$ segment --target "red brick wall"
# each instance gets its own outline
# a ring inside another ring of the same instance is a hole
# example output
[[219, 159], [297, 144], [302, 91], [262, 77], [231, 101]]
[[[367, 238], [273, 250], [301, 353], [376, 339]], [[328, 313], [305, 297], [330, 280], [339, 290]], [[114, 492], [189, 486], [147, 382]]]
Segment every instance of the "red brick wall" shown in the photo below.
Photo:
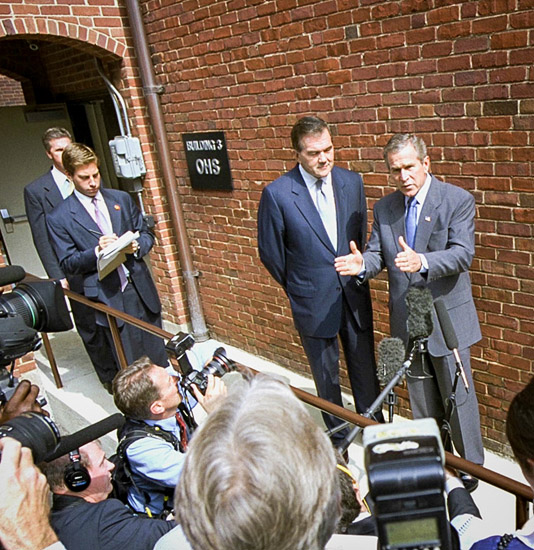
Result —
[[[409, 130], [421, 134], [428, 143], [434, 174], [472, 192], [477, 202], [476, 257], [472, 267], [474, 290], [484, 338], [473, 350], [476, 386], [480, 400], [484, 435], [489, 445], [500, 449], [504, 440], [503, 423], [510, 398], [533, 375], [533, 279], [532, 263], [534, 100], [533, 1], [388, 1], [362, 0], [356, 4], [346, 0], [311, 2], [298, 1], [168, 2], [145, 0], [142, 5], [159, 81], [166, 86], [162, 98], [197, 268], [202, 272], [201, 288], [208, 324], [216, 337], [299, 370], [306, 368], [285, 296], [260, 264], [256, 251], [256, 210], [262, 187], [292, 166], [295, 158], [289, 147], [290, 126], [303, 114], [318, 114], [333, 124], [338, 164], [362, 172], [370, 205], [389, 191], [380, 150], [392, 133]], [[193, 191], [189, 185], [180, 133], [214, 130], [226, 132], [235, 190], [230, 193]], [[386, 284], [383, 278], [372, 283], [378, 341], [388, 333]]]
[[[291, 167], [295, 157], [289, 146], [289, 131], [298, 116], [317, 113], [332, 124], [338, 164], [363, 173], [370, 208], [377, 199], [389, 192], [380, 150], [393, 132], [414, 130], [427, 140], [434, 174], [471, 191], [477, 202], [477, 251], [471, 274], [484, 338], [472, 351], [486, 445], [500, 450], [504, 446], [503, 423], [510, 397], [532, 376], [533, 368], [533, 183], [534, 97], [533, 0], [418, 0], [384, 1], [234, 0], [222, 3], [216, 0], [140, 1], [158, 82], [163, 85], [162, 104], [196, 269], [201, 272], [200, 289], [207, 322], [213, 336], [297, 370], [308, 371], [284, 295], [259, 262], [256, 250], [256, 209], [263, 186]], [[158, 242], [151, 257], [167, 316], [181, 323], [186, 317], [176, 249], [136, 64], [133, 55], [125, 10], [97, 0], [88, 5], [71, 5], [67, 0], [57, 0], [52, 4], [3, 4], [0, 8], [0, 36], [33, 33], [56, 37], [58, 43], [101, 56], [126, 97], [135, 133], [142, 140], [147, 166], [147, 211], [156, 214]], [[233, 192], [193, 191], [190, 186], [180, 134], [221, 129], [226, 135], [234, 185]], [[80, 93], [95, 80], [63, 62], [51, 65], [50, 80], [64, 94]], [[383, 276], [372, 283], [377, 341], [388, 334], [387, 285]], [[123, 58], [119, 73], [115, 64], [119, 56]]]
[[24, 105], [26, 104], [20, 83], [7, 77], [0, 75], [0, 104], [3, 106], [15, 106]]
[[[167, 320], [180, 324], [187, 322], [187, 306], [184, 302], [183, 286], [176, 250], [175, 240], [170, 236], [172, 232], [166, 197], [159, 171], [158, 161], [154, 154], [155, 148], [132, 44], [127, 15], [124, 8], [113, 3], [97, 0], [88, 4], [74, 4], [68, 0], [57, 0], [52, 3], [27, 2], [23, 1], [18, 3], [5, 3], [0, 6], [0, 40], [14, 38], [20, 35], [24, 39], [30, 37], [39, 42], [39, 62], [46, 67], [46, 79], [51, 97], [58, 101], [91, 99], [108, 93], [94, 63], [95, 57], [102, 62], [105, 74], [121, 92], [126, 102], [132, 132], [142, 143], [147, 174], [144, 184], [145, 191], [143, 198], [146, 210], [156, 218], [156, 242], [151, 255], [151, 263]], [[20, 57], [20, 64], [25, 63], [27, 59]], [[11, 73], [15, 72], [16, 67], [11, 67]]]

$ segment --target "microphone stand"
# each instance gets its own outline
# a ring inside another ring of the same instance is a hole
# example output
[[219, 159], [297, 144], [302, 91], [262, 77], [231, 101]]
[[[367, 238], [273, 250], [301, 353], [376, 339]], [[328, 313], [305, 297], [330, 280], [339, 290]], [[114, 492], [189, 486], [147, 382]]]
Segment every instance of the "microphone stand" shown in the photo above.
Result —
[[[416, 351], [418, 351], [419, 345], [419, 341], [415, 341], [411, 350], [408, 358], [373, 402], [362, 416], [369, 418], [373, 416], [375, 412], [381, 408], [382, 404], [390, 392], [394, 394], [394, 388], [399, 382], [407, 371], [411, 366]], [[353, 427], [353, 428], [337, 448], [341, 453], [345, 452], [363, 428], [357, 425]], [[330, 434], [335, 433], [347, 427], [349, 423], [345, 422], [330, 432]]]
[[388, 395], [386, 401], [386, 402], [388, 406], [388, 422], [391, 423], [393, 422], [394, 412], [394, 407], [397, 402], [397, 396], [393, 389], [388, 393]]
[[452, 452], [452, 429], [450, 423], [456, 407], [456, 393], [459, 380], [462, 375], [459, 365], [457, 363], [456, 367], [455, 376], [451, 393], [447, 401], [447, 407], [444, 419], [441, 428], [441, 437], [443, 444], [445, 450]]

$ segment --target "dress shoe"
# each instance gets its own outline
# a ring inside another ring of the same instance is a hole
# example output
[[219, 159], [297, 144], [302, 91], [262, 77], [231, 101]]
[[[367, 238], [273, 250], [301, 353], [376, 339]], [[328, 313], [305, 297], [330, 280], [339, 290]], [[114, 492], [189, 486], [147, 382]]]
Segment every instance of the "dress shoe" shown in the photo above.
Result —
[[475, 491], [479, 484], [479, 480], [476, 478], [465, 472], [459, 472], [459, 478], [468, 492], [472, 492]]

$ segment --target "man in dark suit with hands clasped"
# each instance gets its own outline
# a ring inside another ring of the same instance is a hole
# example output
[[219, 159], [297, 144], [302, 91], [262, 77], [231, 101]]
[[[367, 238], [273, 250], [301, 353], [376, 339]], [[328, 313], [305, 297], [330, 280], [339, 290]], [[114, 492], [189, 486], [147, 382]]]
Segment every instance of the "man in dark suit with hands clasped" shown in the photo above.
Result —
[[[379, 393], [374, 352], [372, 309], [368, 285], [359, 285], [352, 277], [339, 275], [334, 268], [334, 257], [349, 253], [349, 241], [356, 241], [362, 248], [366, 241], [367, 211], [362, 179], [359, 174], [334, 166], [334, 147], [327, 123], [318, 117], [309, 116], [300, 119], [292, 128], [291, 138], [298, 165], [263, 189], [258, 214], [258, 242], [260, 257], [265, 266], [278, 283], [283, 287], [289, 299], [294, 321], [309, 362], [319, 396], [338, 405], [342, 405], [339, 377], [339, 338], [343, 347], [349, 377], [357, 411], [364, 413]], [[340, 424], [340, 419], [324, 414], [326, 426], [331, 429]], [[347, 435], [345, 430], [333, 435], [333, 442], [339, 442]], [[381, 411], [377, 417], [382, 420]]]

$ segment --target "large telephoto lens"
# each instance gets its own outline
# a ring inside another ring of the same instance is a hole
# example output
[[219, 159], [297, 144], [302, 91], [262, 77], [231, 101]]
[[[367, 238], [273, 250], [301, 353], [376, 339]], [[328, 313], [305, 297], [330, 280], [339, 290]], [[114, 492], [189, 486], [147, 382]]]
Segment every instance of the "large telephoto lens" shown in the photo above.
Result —
[[19, 284], [9, 293], [4, 293], [0, 298], [0, 313], [7, 315], [20, 315], [27, 326], [39, 332], [59, 332], [69, 330], [73, 327], [60, 281], [43, 280], [41, 281], [24, 282]]
[[59, 430], [53, 421], [47, 416], [41, 413], [35, 412], [26, 412], [9, 420], [0, 426], [0, 438], [5, 437], [10, 437], [19, 441], [21, 445], [28, 448], [32, 451], [33, 459], [36, 464], [43, 461], [45, 457], [55, 449], [60, 440], [60, 434]]

